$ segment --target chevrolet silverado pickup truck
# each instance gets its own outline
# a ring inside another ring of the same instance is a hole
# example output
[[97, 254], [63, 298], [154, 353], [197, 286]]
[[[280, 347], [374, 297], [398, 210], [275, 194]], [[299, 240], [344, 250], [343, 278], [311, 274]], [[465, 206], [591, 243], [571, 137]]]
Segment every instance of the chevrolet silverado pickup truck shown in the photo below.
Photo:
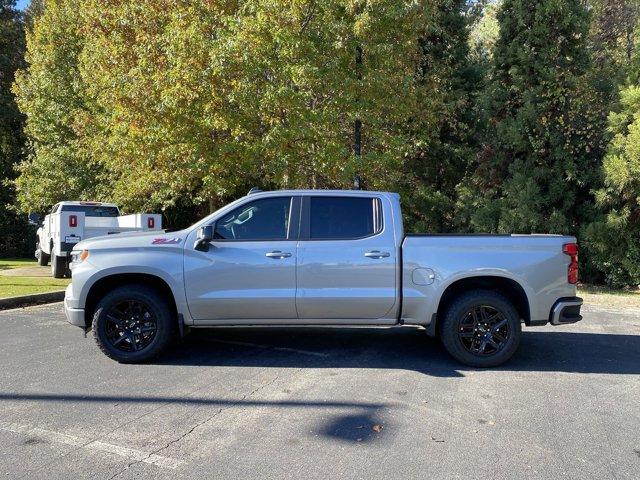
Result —
[[399, 194], [385, 192], [294, 190], [290, 191], [251, 192], [182, 231], [133, 233], [82, 240], [73, 248], [72, 281], [66, 291], [64, 306], [68, 321], [92, 333], [100, 349], [112, 359], [125, 363], [144, 362], [162, 353], [174, 336], [184, 335], [187, 330], [204, 327], [254, 325], [417, 326], [440, 338], [447, 351], [458, 361], [474, 367], [492, 367], [507, 361], [519, 346], [522, 324], [530, 326], [579, 322], [582, 300], [576, 296], [578, 246], [574, 237], [555, 235], [409, 235], [404, 234]]

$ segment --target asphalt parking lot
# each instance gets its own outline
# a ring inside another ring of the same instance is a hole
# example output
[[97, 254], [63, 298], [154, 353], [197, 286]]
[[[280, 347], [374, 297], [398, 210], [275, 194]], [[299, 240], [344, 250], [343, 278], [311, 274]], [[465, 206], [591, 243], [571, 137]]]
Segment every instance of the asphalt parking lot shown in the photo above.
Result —
[[243, 478], [366, 479], [424, 478], [515, 478], [640, 479], [640, 311], [586, 308], [584, 321], [572, 326], [525, 329], [519, 354], [505, 367], [489, 370], [469, 369], [453, 362], [439, 345], [417, 329], [246, 328], [197, 331], [151, 365], [119, 365], [101, 354], [90, 337], [84, 340], [80, 330], [65, 323], [60, 304], [0, 312], [2, 335], [0, 386], [0, 475], [4, 478], [119, 478], [193, 478], [222, 479]]

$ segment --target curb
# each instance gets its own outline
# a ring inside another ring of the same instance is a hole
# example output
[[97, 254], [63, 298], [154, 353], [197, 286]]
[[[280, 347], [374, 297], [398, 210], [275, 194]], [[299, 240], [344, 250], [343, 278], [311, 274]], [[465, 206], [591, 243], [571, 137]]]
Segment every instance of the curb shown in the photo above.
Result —
[[0, 310], [4, 310], [9, 309], [43, 304], [59, 302], [64, 300], [65, 291], [58, 291], [54, 292], [50, 292], [39, 294], [5, 298], [0, 299]]

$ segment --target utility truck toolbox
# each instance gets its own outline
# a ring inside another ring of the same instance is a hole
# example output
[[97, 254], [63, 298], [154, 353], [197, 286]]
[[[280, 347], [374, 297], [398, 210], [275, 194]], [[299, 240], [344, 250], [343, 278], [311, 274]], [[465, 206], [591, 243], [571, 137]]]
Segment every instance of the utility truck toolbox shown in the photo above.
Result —
[[183, 230], [169, 233], [155, 232], [84, 239], [73, 246], [72, 283], [67, 289], [64, 305], [69, 322], [92, 332], [97, 344], [107, 356], [124, 363], [142, 362], [162, 353], [174, 335], [183, 335], [190, 329], [234, 325], [355, 325], [386, 326], [407, 325], [423, 328], [428, 335], [439, 337], [450, 354], [464, 364], [480, 367], [496, 366], [508, 360], [519, 346], [522, 325], [564, 324], [580, 320], [581, 299], [576, 296], [578, 246], [575, 237], [556, 235], [408, 235], [404, 234], [399, 195], [386, 192], [297, 190], [264, 192], [254, 191]]
[[52, 274], [56, 279], [71, 275], [68, 267], [70, 252], [79, 241], [100, 236], [139, 231], [154, 230], [161, 230], [162, 226], [161, 214], [136, 214], [121, 216], [118, 207], [113, 204], [97, 202], [77, 202], [65, 201], [54, 205], [38, 230], [35, 255], [40, 265], [46, 265], [51, 260]]

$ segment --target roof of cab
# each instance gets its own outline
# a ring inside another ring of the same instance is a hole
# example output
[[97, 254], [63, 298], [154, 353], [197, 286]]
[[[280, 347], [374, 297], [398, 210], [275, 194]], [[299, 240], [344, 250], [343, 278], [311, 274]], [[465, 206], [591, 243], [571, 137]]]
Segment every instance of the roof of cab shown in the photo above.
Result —
[[340, 196], [352, 195], [356, 196], [363, 195], [382, 195], [399, 197], [399, 194], [394, 192], [381, 191], [359, 190], [352, 189], [350, 190], [335, 190], [313, 189], [301, 189], [279, 190], [264, 190], [252, 189], [246, 196], [251, 196], [265, 194], [276, 194], [299, 195], [342, 195]]
[[117, 207], [117, 205], [112, 203], [99, 202], [89, 201], [61, 201], [61, 202], [56, 203], [60, 205], [83, 206], [100, 206], [113, 207]]

